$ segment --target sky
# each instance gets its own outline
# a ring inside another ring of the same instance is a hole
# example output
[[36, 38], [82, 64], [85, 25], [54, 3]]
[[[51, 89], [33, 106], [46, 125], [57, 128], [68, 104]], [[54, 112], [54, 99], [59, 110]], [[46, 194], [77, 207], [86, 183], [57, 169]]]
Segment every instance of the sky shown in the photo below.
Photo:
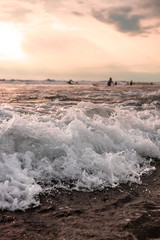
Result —
[[33, 79], [41, 80], [49, 78], [59, 80], [65, 79], [82, 80], [93, 80], [97, 81], [107, 79], [112, 76], [113, 80], [154, 81], [160, 81], [160, 0], [91, 0], [0, 0], [0, 79]]

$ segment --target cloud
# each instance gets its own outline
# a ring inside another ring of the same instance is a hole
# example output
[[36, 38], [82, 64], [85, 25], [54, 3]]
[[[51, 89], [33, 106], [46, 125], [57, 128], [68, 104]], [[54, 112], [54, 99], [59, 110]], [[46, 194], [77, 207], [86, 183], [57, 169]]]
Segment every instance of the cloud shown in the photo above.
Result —
[[80, 66], [86, 67], [94, 65], [97, 66], [97, 57], [101, 63], [104, 61], [104, 50], [96, 46], [88, 40], [83, 39], [76, 36], [70, 35], [65, 31], [55, 33], [54, 32], [47, 38], [43, 35], [41, 33], [30, 36], [30, 41], [26, 41], [23, 46], [25, 51], [29, 54], [30, 58], [29, 60], [32, 65], [39, 65], [39, 68], [48, 68], [60, 70], [69, 68], [70, 69], [74, 67], [79, 70]]
[[125, 33], [132, 33], [137, 34], [143, 31], [141, 26], [140, 21], [143, 17], [139, 15], [133, 14], [132, 13], [132, 8], [130, 7], [123, 7], [121, 8], [115, 8], [107, 10], [102, 10], [98, 12], [94, 11], [93, 14], [96, 19], [105, 23], [115, 24], [118, 30]]
[[56, 21], [53, 25], [52, 23], [52, 29], [56, 31], [64, 32], [71, 31], [69, 32], [76, 31], [83, 31], [83, 29], [82, 28], [74, 27], [67, 26], [66, 24], [63, 24], [59, 22], [56, 23]]
[[61, 5], [63, 1], [63, 0], [36, 0], [35, 1], [31, 0], [12, 0], [8, 1], [2, 0], [0, 2], [1, 15], [0, 13], [0, 21], [11, 22], [23, 24], [33, 23], [36, 21], [34, 20], [53, 18], [53, 16], [54, 16], [59, 13], [59, 9], [61, 9]]
[[117, 4], [109, 6], [105, 8], [102, 8], [98, 11], [93, 9], [92, 13], [93, 17], [102, 22], [107, 24], [111, 24], [114, 25], [117, 30], [123, 33], [126, 33], [131, 35], [144, 34], [148, 34], [154, 31], [160, 27], [160, 2], [159, 0], [155, 0], [151, 1], [150, 0], [146, 0], [142, 3], [141, 3], [136, 0], [129, 4], [124, 2], [120, 1], [117, 0]]
[[70, 12], [74, 15], [79, 16], [83, 16], [83, 14], [81, 12], [75, 11]]
[[1, 15], [0, 16], [0, 21], [5, 21], [9, 22], [22, 23], [27, 21], [27, 15], [31, 14], [33, 11], [33, 5], [31, 3], [22, 1], [21, 2], [17, 0], [11, 0], [9, 3], [5, 1], [0, 2]]
[[160, 2], [159, 0], [155, 0], [149, 1], [151, 0], [146, 0], [144, 1], [142, 6], [146, 9], [147, 9], [150, 16], [150, 17], [154, 17], [155, 19], [155, 17], [160, 19]]

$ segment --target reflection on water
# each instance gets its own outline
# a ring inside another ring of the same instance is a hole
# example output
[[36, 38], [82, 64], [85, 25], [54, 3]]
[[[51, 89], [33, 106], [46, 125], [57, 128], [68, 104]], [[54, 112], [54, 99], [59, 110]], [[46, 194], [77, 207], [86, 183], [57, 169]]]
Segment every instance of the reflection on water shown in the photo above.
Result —
[[[155, 100], [159, 100], [159, 96], [160, 86], [158, 85], [138, 86], [140, 85], [130, 86], [117, 86], [111, 87], [103, 86], [81, 85], [69, 86], [71, 85], [13, 85], [5, 85], [0, 85], [0, 103], [19, 103], [23, 104], [30, 103], [43, 103], [49, 101], [61, 105], [65, 105], [76, 104], [81, 101], [96, 103], [121, 103], [125, 101], [133, 100], [139, 101], [142, 103], [152, 101], [154, 97]], [[154, 92], [153, 96], [152, 95], [148, 96], [148, 95]], [[156, 90], [158, 94], [155, 94]]]
[[9, 108], [14, 106], [14, 111], [30, 114], [35, 113], [42, 114], [53, 114], [61, 107], [69, 108], [70, 107], [76, 105], [80, 102], [91, 102], [97, 104], [108, 104], [114, 108], [117, 106], [121, 107], [121, 108], [141, 110], [144, 108], [160, 108], [160, 85], [132, 85], [134, 86], [121, 85], [110, 87], [103, 85], [98, 86], [88, 85], [57, 85], [23, 84], [0, 84], [0, 102], [1, 104], [5, 103], [9, 104]]

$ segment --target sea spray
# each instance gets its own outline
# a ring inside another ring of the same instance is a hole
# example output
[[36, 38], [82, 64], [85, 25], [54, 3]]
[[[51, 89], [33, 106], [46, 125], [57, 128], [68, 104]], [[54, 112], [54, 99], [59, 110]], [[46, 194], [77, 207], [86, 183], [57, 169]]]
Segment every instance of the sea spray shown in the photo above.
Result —
[[[153, 108], [147, 108], [139, 110], [133, 108], [125, 109], [122, 105], [114, 107], [107, 104], [97, 104], [82, 102], [72, 107], [59, 107], [54, 112], [39, 114], [36, 112], [36, 108], [40, 108], [40, 105], [33, 105], [33, 109], [30, 113], [26, 114], [17, 111], [9, 105], [5, 105], [1, 106], [0, 115], [0, 208], [14, 210], [19, 209], [24, 210], [31, 206], [37, 206], [39, 203], [37, 196], [39, 193], [48, 189], [63, 188], [70, 190], [87, 191], [99, 190], [108, 187], [114, 187], [122, 183], [134, 182], [141, 183], [141, 178], [142, 174], [154, 169], [151, 164], [153, 158], [160, 159], [160, 127], [159, 112]], [[49, 103], [46, 103], [47, 108]]]

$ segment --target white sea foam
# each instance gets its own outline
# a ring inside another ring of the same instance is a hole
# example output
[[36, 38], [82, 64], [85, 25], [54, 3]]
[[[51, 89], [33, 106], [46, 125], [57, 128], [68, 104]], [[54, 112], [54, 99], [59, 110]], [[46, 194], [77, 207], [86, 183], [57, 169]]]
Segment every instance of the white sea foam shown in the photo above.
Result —
[[56, 112], [42, 116], [35, 114], [25, 114], [15, 113], [14, 108], [5, 105], [1, 106], [0, 115], [0, 208], [13, 210], [18, 209], [25, 209], [32, 205], [36, 206], [40, 203], [36, 197], [44, 189], [59, 187], [87, 191], [92, 191], [96, 189], [102, 189], [109, 186], [114, 187], [121, 183], [134, 182], [140, 183], [142, 173], [155, 169], [149, 165], [153, 158], [160, 158], [160, 113], [154, 109], [147, 109], [143, 111], [129, 110], [118, 107], [114, 109], [108, 105], [87, 103], [82, 102], [77, 105], [70, 108], [59, 108]]

